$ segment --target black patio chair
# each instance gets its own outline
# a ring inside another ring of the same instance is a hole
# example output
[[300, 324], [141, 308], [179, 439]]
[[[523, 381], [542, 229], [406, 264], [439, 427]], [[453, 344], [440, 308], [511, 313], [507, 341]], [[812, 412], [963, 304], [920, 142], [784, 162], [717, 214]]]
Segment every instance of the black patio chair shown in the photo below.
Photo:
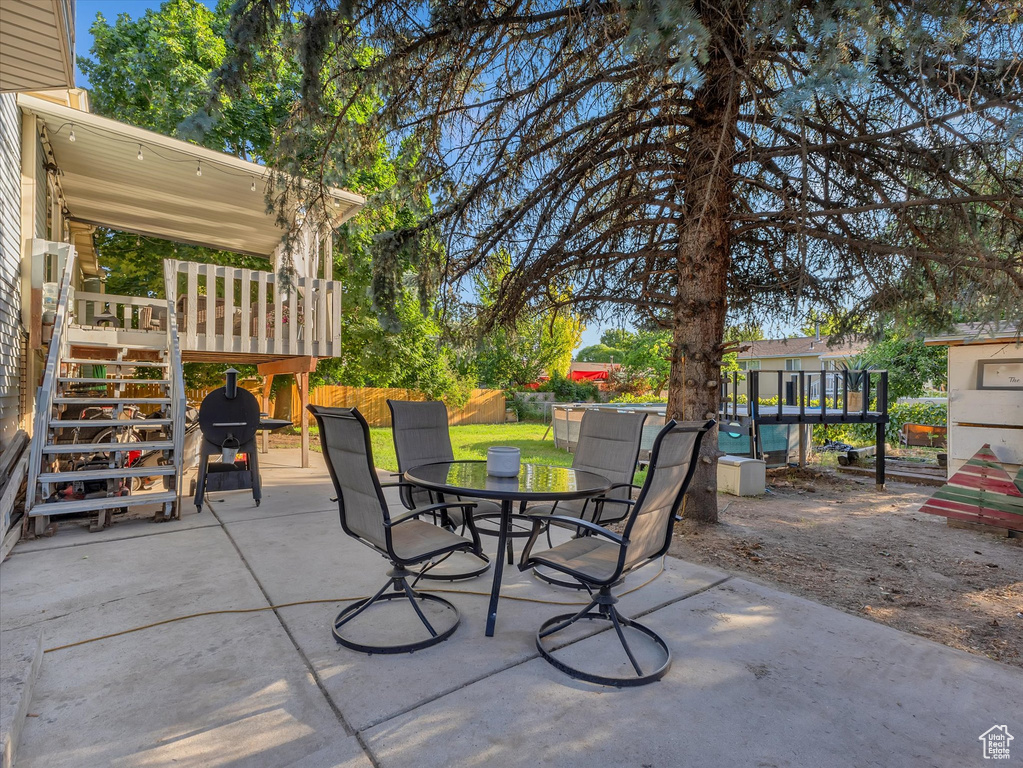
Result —
[[[330, 408], [309, 405], [308, 409], [317, 421], [323, 453], [336, 492], [341, 526], [346, 533], [372, 548], [388, 559], [392, 566], [387, 581], [374, 596], [351, 604], [339, 613], [333, 622], [333, 636], [343, 646], [368, 653], [399, 653], [416, 651], [436, 644], [451, 636], [460, 620], [457, 608], [439, 596], [415, 591], [415, 586], [422, 574], [454, 552], [463, 551], [480, 555], [480, 541], [472, 522], [469, 502], [435, 505], [393, 516], [381, 490], [401, 483], [380, 484], [373, 461], [368, 424], [356, 408]], [[410, 602], [418, 617], [429, 633], [429, 637], [393, 645], [375, 645], [345, 637], [341, 633], [342, 628], [373, 605], [386, 601], [406, 599]], [[419, 520], [417, 515], [455, 507], [461, 508], [472, 540], [467, 539], [441, 527]], [[434, 628], [419, 604], [427, 601], [441, 606], [453, 615], [450, 625], [440, 630]], [[419, 572], [409, 569], [414, 566], [424, 566]]]
[[[640, 450], [646, 413], [594, 410], [585, 411], [581, 420], [577, 446], [573, 456], [572, 468], [602, 475], [612, 482], [611, 489], [600, 497], [542, 504], [532, 504], [526, 510], [527, 515], [544, 516], [557, 515], [580, 518], [604, 526], [625, 519], [632, 504], [632, 491], [639, 488], [632, 484]], [[583, 585], [576, 581], [570, 582], [540, 570], [534, 570], [534, 576], [549, 583], [566, 587], [582, 589]], [[548, 529], [548, 546], [552, 545]], [[590, 535], [584, 529], [579, 535]]]
[[[651, 629], [620, 614], [616, 608], [617, 598], [610, 590], [623, 582], [629, 573], [660, 558], [667, 552], [682, 499], [694, 473], [702, 439], [716, 422], [678, 422], [671, 420], [655, 438], [647, 478], [627, 517], [623, 533], [618, 534], [587, 520], [562, 516], [537, 517], [522, 556], [520, 570], [542, 565], [567, 575], [585, 585], [593, 598], [579, 613], [558, 615], [544, 622], [537, 632], [536, 645], [541, 655], [556, 668], [580, 680], [611, 686], [637, 686], [658, 680], [666, 674], [671, 664], [671, 653], [665, 641]], [[554, 650], [545, 646], [544, 641], [582, 619], [605, 621], [613, 627], [634, 671], [635, 676], [610, 676], [583, 671], [554, 656]], [[630, 628], [645, 636], [659, 648], [665, 660], [653, 671], [643, 671], [623, 631]], [[532, 550], [545, 523], [588, 532], [590, 536], [578, 536], [553, 548], [534, 554]]]
[[[404, 472], [421, 465], [454, 460], [448, 428], [447, 407], [440, 401], [410, 401], [386, 400], [392, 416], [392, 431], [400, 477], [404, 480]], [[436, 509], [435, 521], [450, 530], [465, 529], [465, 520], [460, 507], [438, 507], [445, 499], [425, 489], [403, 484], [399, 490], [400, 499], [407, 509], [422, 512], [424, 508]], [[467, 569], [432, 571], [424, 574], [423, 579], [454, 580], [473, 578], [487, 571], [490, 565], [489, 559], [484, 556], [479, 564]], [[500, 513], [500, 506], [490, 501], [476, 500], [477, 511]]]

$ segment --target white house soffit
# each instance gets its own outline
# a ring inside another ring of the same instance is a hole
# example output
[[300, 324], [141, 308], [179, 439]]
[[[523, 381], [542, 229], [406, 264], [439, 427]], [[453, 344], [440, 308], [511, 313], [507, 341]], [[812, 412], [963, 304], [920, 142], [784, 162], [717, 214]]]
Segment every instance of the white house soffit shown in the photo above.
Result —
[[[269, 174], [264, 166], [102, 117], [23, 94], [17, 98], [22, 109], [37, 115], [45, 123], [70, 214], [73, 219], [115, 229], [269, 258], [284, 234], [276, 225], [276, 215], [267, 212], [264, 192]], [[364, 204], [364, 198], [346, 190], [332, 189], [334, 226], [353, 216]]]
[[69, 0], [2, 0], [0, 7], [0, 92], [34, 90], [46, 88], [69, 88], [74, 86], [74, 40], [73, 17]]

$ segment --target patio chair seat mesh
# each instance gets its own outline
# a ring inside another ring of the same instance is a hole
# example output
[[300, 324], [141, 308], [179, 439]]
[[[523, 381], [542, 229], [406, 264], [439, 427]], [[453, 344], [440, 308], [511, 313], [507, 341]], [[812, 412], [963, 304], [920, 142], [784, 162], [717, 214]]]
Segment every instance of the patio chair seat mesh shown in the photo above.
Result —
[[386, 540], [377, 479], [368, 462], [365, 443], [366, 437], [361, 424], [354, 419], [326, 418], [321, 421], [321, 436], [340, 488], [346, 524], [354, 533], [382, 550], [386, 550]]
[[399, 467], [399, 471], [403, 472], [420, 465], [437, 462], [453, 461], [453, 453], [448, 430], [448, 418], [446, 406], [440, 401], [414, 402], [387, 400], [391, 410], [394, 440]]
[[455, 547], [465, 543], [465, 539], [441, 527], [415, 519], [404, 521], [393, 526], [391, 530], [392, 546], [396, 555], [403, 560], [416, 561], [424, 554], [446, 548]]
[[[646, 413], [621, 413], [612, 411], [590, 410], [583, 413], [578, 441], [572, 464], [573, 469], [591, 472], [604, 476], [614, 484], [632, 482], [641, 442]], [[598, 506], [584, 499], [548, 504], [531, 505], [528, 510], [529, 514], [546, 515], [553, 514], [584, 518], [590, 521], [600, 523], [600, 519], [593, 519]], [[602, 518], [619, 519], [627, 515], [628, 509], [624, 504], [606, 505]], [[607, 498], [628, 499], [630, 488], [619, 488], [606, 493]]]
[[572, 539], [551, 549], [536, 554], [532, 557], [536, 563], [564, 567], [586, 578], [599, 582], [609, 579], [614, 575], [618, 565], [620, 548], [618, 544], [595, 537], [586, 536]]
[[657, 556], [665, 548], [666, 536], [670, 538], [672, 527], [670, 519], [679, 491], [686, 479], [691, 461], [696, 459], [694, 447], [701, 434], [693, 429], [693, 423], [683, 422], [662, 438], [655, 466], [653, 465], [638, 506], [626, 527], [624, 534], [629, 541], [624, 568], [628, 570]]

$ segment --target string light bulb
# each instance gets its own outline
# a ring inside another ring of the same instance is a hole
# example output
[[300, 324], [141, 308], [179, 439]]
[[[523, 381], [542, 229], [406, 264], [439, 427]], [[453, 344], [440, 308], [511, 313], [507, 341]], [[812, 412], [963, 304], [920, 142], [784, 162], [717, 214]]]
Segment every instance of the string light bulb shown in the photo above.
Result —
[[197, 164], [196, 173], [197, 178], [202, 176], [201, 161], [200, 160]]
[[71, 142], [75, 142], [76, 138], [74, 130], [74, 126], [72, 125], [69, 135], [69, 141]]
[[139, 144], [138, 152], [137, 154], [137, 158], [139, 161], [143, 161], [144, 159], [143, 151], [142, 146], [143, 145]]

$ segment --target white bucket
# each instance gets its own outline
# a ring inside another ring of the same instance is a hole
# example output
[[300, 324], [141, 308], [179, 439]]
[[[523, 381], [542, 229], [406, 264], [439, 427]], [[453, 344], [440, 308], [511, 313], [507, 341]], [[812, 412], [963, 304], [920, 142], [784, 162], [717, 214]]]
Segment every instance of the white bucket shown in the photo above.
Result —
[[487, 449], [487, 474], [497, 477], [514, 477], [519, 474], [521, 458], [520, 449], [512, 447], [497, 446]]

